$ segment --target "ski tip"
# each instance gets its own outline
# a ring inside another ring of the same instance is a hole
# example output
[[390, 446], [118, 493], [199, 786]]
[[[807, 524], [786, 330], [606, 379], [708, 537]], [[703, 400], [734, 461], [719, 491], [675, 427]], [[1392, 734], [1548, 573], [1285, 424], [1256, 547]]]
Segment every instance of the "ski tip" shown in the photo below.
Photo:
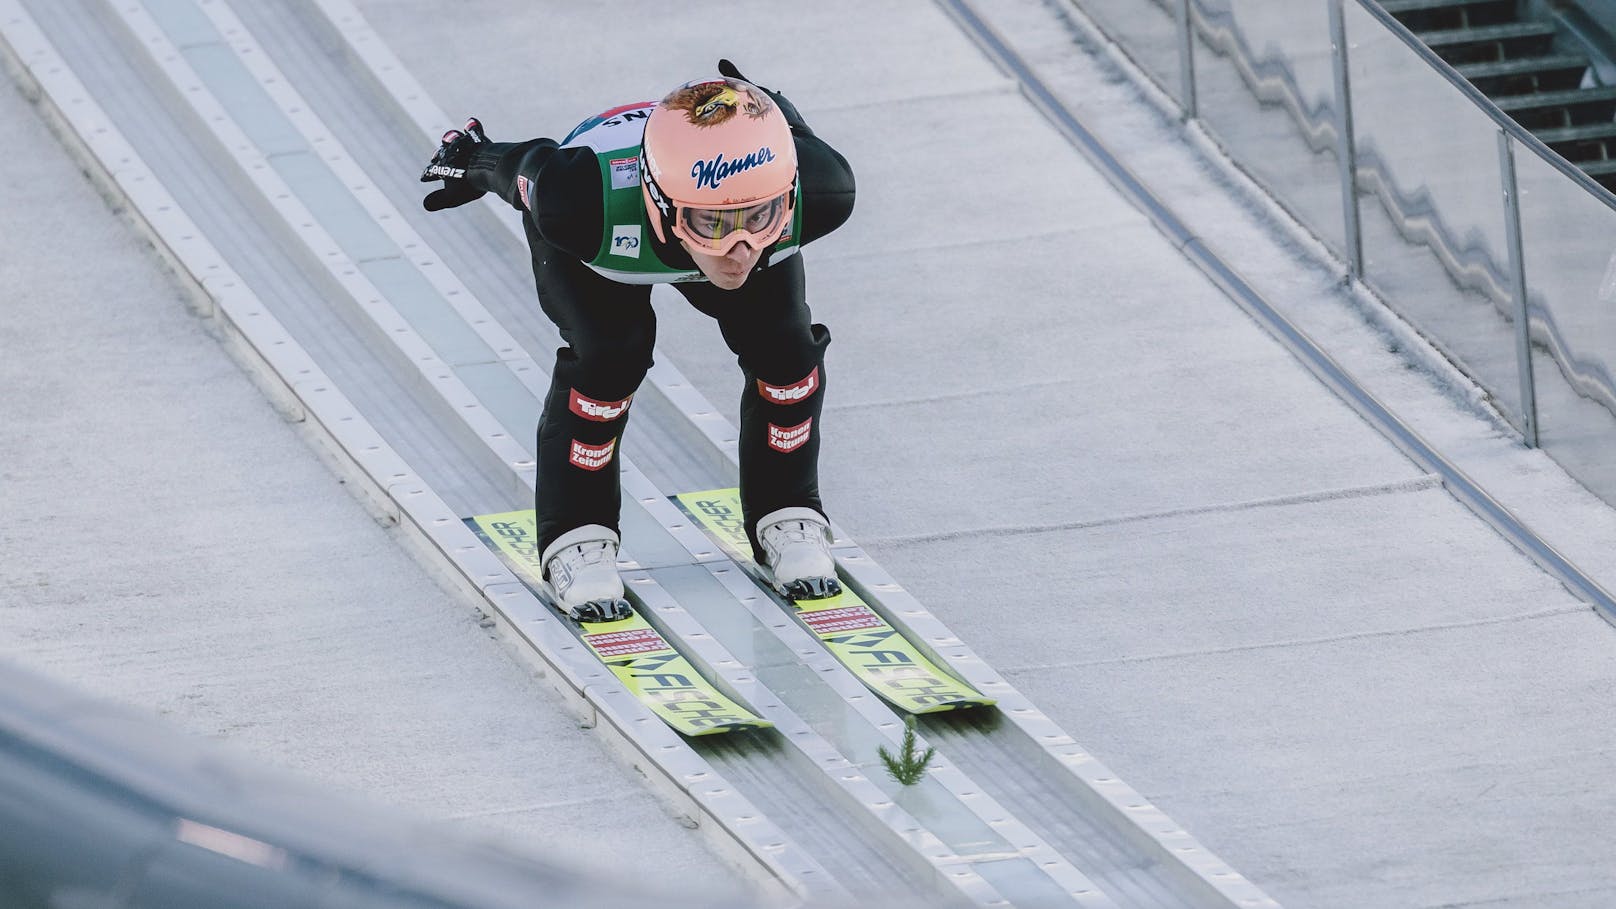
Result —
[[760, 718], [749, 719], [709, 726], [693, 731], [683, 732], [688, 737], [697, 737], [724, 734], [754, 730], [764, 730], [774, 728], [774, 724], [768, 720]]
[[939, 714], [971, 709], [997, 706], [997, 700], [983, 696], [963, 697], [958, 699], [929, 704], [921, 708], [907, 707], [908, 712], [921, 715]]

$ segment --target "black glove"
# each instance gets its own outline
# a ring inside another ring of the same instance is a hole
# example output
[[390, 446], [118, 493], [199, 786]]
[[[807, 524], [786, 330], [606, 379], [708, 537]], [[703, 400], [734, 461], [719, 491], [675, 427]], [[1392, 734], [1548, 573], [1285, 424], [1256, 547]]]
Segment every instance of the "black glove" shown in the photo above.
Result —
[[735, 65], [726, 58], [722, 58], [718, 63], [717, 67], [720, 74], [727, 77], [750, 83], [756, 85], [752, 81], [743, 76]]
[[798, 135], [812, 136], [812, 132], [792, 103], [779, 92], [760, 85], [742, 75], [737, 67], [729, 59], [721, 59], [718, 63], [718, 70], [721, 75], [755, 85], [779, 106], [788, 123]]
[[475, 187], [466, 179], [466, 171], [475, 150], [489, 142], [480, 123], [476, 118], [469, 118], [463, 130], [450, 130], [443, 135], [440, 146], [420, 177], [421, 182], [443, 181], [443, 186], [427, 195], [422, 202], [426, 210], [435, 211], [460, 206], [481, 197], [486, 191]]

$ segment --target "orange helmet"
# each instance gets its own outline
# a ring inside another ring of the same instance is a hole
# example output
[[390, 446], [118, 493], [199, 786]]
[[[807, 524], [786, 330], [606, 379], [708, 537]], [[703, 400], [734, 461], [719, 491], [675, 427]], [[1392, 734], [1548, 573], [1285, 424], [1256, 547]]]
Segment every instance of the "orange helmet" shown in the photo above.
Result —
[[643, 197], [659, 242], [671, 242], [670, 236], [683, 240], [695, 251], [720, 256], [743, 240], [760, 249], [776, 243], [794, 214], [797, 161], [790, 127], [779, 107], [758, 87], [737, 79], [723, 78], [690, 82], [663, 98], [650, 113], [644, 130], [641, 173]]

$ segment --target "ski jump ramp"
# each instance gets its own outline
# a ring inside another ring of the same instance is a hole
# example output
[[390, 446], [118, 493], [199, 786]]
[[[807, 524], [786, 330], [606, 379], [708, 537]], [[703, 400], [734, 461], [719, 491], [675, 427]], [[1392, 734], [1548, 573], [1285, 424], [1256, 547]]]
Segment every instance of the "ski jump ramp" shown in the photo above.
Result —
[[[696, 19], [648, 9], [608, 29], [579, 10], [471, 3], [448, 25], [407, 4], [163, 2], [6, 3], [0, 9], [13, 72], [81, 164], [148, 238], [217, 332], [372, 512], [462, 606], [472, 604], [543, 682], [446, 689], [512, 712], [576, 717], [622, 764], [595, 781], [537, 742], [522, 776], [528, 799], [655, 799], [703, 838], [660, 850], [688, 833], [654, 811], [634, 831], [588, 811], [548, 812], [488, 791], [421, 800], [446, 815], [528, 814], [519, 845], [617, 843], [669, 880], [694, 887], [715, 875], [711, 851], [771, 897], [830, 902], [879, 896], [972, 905], [1375, 905], [1608, 894], [1616, 868], [1587, 848], [1610, 822], [1595, 809], [1502, 782], [1595, 776], [1598, 694], [1616, 674], [1616, 637], [1580, 599], [1450, 494], [1444, 478], [1394, 445], [1184, 254], [1193, 238], [1166, 230], [1077, 149], [1021, 74], [975, 42], [992, 33], [1060, 93], [1088, 58], [1042, 3], [814, 8], [764, 50], [740, 52]], [[721, 54], [789, 96], [856, 168], [861, 198], [852, 223], [806, 252], [815, 315], [832, 327], [824, 482], [844, 576], [937, 661], [999, 703], [919, 723], [940, 760], [923, 785], [905, 790], [885, 780], [875, 750], [898, 742], [904, 723], [734, 572], [664, 496], [733, 483], [732, 415], [740, 381], [710, 324], [659, 295], [660, 351], [625, 444], [625, 555], [641, 609], [721, 687], [771, 721], [775, 729], [684, 740], [637, 704], [461, 521], [526, 506], [533, 480], [531, 437], [557, 338], [538, 310], [513, 214], [491, 203], [431, 216], [419, 210], [418, 168], [441, 130], [474, 113], [497, 140], [563, 132], [587, 112], [707, 71]], [[1197, 149], [1149, 142], [1150, 110], [1137, 99], [1119, 110], [1122, 146], [1165, 170]], [[1425, 378], [1401, 400], [1443, 399], [1447, 425], [1476, 420]], [[1184, 197], [1187, 224], [1219, 219], [1212, 190]], [[773, 10], [744, 8], [736, 34], [770, 34]], [[1557, 878], [1528, 860], [1541, 847], [1573, 856]], [[49, 672], [56, 650], [23, 643], [13, 655]], [[371, 686], [344, 696], [361, 715], [387, 694]], [[1292, 272], [1293, 297], [1324, 298], [1328, 289]], [[349, 590], [372, 582], [363, 564], [343, 568]], [[582, 34], [611, 35], [610, 66]], [[367, 632], [366, 647], [391, 647], [385, 623]], [[1096, 94], [1126, 98], [1126, 85], [1095, 79]], [[307, 735], [288, 714], [274, 740]], [[1547, 745], [1563, 755], [1553, 766], [1529, 764]], [[1554, 844], [1522, 845], [1549, 825]], [[172, 699], [201, 684], [175, 677]], [[386, 613], [386, 601], [339, 608]]]

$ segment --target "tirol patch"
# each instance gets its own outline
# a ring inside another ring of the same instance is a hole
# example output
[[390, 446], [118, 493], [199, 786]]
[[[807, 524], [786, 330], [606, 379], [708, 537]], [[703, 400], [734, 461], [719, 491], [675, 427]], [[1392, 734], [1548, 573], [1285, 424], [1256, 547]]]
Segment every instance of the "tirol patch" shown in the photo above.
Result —
[[612, 189], [622, 189], [637, 188], [640, 181], [640, 167], [638, 155], [624, 158], [613, 158], [609, 160], [610, 180]]
[[782, 386], [772, 385], [761, 380], [757, 380], [758, 391], [763, 398], [774, 403], [788, 404], [800, 401], [812, 395], [819, 388], [819, 368], [816, 366], [807, 377], [795, 383]]
[[519, 199], [524, 207], [531, 211], [532, 209], [530, 194], [531, 185], [529, 180], [524, 176], [518, 175], [516, 181], [518, 191]]
[[810, 438], [812, 417], [795, 426], [791, 427], [781, 427], [771, 423], [768, 426], [768, 443], [771, 448], [781, 452], [788, 453], [802, 446]]
[[569, 410], [578, 416], [594, 422], [608, 422], [618, 419], [627, 411], [632, 400], [632, 396], [619, 401], [611, 402], [599, 401], [582, 395], [575, 389], [569, 389]]
[[608, 465], [612, 458], [617, 440], [613, 439], [600, 446], [592, 446], [575, 439], [571, 443], [569, 461], [575, 466], [585, 470], [597, 471]]
[[610, 255], [636, 259], [640, 257], [641, 234], [641, 225], [636, 224], [628, 225], [614, 225], [612, 239], [609, 251]]

